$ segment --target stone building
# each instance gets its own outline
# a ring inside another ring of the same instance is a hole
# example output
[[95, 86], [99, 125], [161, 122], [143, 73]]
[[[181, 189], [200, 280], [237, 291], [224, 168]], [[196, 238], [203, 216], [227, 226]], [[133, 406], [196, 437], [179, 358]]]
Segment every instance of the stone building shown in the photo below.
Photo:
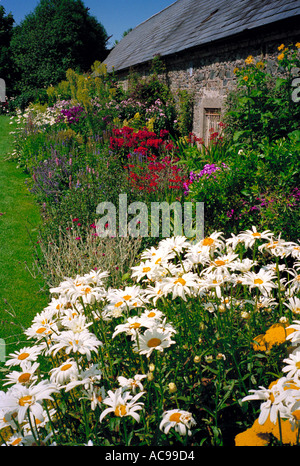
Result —
[[178, 89], [185, 89], [194, 96], [193, 123], [193, 133], [207, 140], [210, 128], [214, 127], [221, 120], [227, 91], [233, 88], [235, 79], [234, 68], [241, 66], [249, 55], [266, 60], [271, 73], [277, 58], [279, 44], [290, 45], [300, 41], [300, 0], [178, 0], [136, 27], [119, 42], [104, 61], [109, 72], [114, 70], [125, 87], [130, 70], [134, 70], [143, 76], [147, 76], [154, 56], [160, 56], [164, 63], [168, 82], [173, 93]]

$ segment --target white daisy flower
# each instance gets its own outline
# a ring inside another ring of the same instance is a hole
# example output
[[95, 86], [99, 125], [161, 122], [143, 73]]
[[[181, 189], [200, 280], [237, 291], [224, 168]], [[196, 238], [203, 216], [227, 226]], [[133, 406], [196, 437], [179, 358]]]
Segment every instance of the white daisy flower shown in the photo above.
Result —
[[170, 347], [171, 345], [175, 343], [171, 338], [171, 336], [156, 328], [152, 327], [151, 329], [147, 329], [143, 335], [140, 335], [134, 344], [133, 350], [138, 353], [146, 355], [147, 358], [149, 358], [153, 351], [156, 350], [162, 352], [166, 348]]
[[75, 360], [71, 358], [69, 358], [61, 365], [50, 370], [49, 375], [50, 373], [50, 381], [55, 383], [59, 385], [62, 385], [69, 381], [71, 378], [75, 378], [78, 377], [78, 368], [77, 364]]
[[286, 409], [284, 403], [284, 401], [287, 395], [287, 391], [285, 389], [286, 377], [281, 377], [276, 383], [272, 384], [268, 389], [264, 387], [259, 387], [259, 390], [249, 390], [249, 392], [253, 394], [247, 396], [242, 399], [242, 402], [246, 401], [257, 400], [262, 401], [260, 408], [260, 414], [258, 420], [259, 424], [263, 425], [269, 416], [272, 423], [276, 424], [278, 416], [278, 414], [285, 413]]
[[118, 388], [114, 393], [110, 389], [108, 392], [108, 397], [103, 400], [103, 403], [110, 406], [102, 412], [100, 416], [100, 423], [103, 419], [108, 413], [113, 413], [117, 417], [121, 417], [130, 416], [134, 418], [138, 423], [140, 420], [140, 415], [136, 411], [143, 409], [144, 403], [138, 402], [139, 398], [144, 395], [144, 391], [139, 393], [133, 397], [129, 392], [124, 392], [122, 388]]
[[287, 303], [284, 303], [285, 306], [289, 308], [292, 313], [298, 315], [296, 314], [300, 314], [300, 298], [296, 297], [290, 297]]
[[5, 409], [8, 413], [11, 412], [17, 413], [18, 423], [21, 424], [25, 419], [28, 409], [36, 419], [43, 421], [44, 420], [43, 413], [43, 407], [41, 403], [45, 400], [52, 400], [51, 393], [58, 393], [59, 391], [56, 385], [47, 381], [42, 381], [37, 384], [33, 384], [29, 387], [19, 384], [16, 385], [6, 392], [4, 397], [0, 397], [0, 409]]
[[40, 365], [39, 363], [35, 362], [33, 364], [29, 361], [26, 361], [21, 367], [21, 371], [13, 371], [6, 375], [7, 382], [3, 383], [3, 386], [13, 384], [17, 384], [30, 385], [38, 379], [36, 372]]
[[197, 424], [193, 417], [191, 413], [187, 411], [174, 409], [175, 410], [168, 410], [163, 413], [163, 418], [160, 424], [159, 428], [167, 435], [172, 428], [182, 436], [186, 436], [186, 435], [190, 436], [192, 433], [190, 429]]
[[175, 236], [177, 237], [166, 238], [160, 241], [159, 244], [159, 248], [163, 248], [165, 251], [169, 253], [174, 252], [180, 254], [182, 253], [184, 249], [188, 248], [191, 245], [185, 236]]
[[79, 386], [83, 386], [87, 390], [91, 389], [97, 384], [98, 384], [102, 377], [102, 372], [99, 368], [98, 364], [91, 364], [87, 369], [78, 373], [75, 377], [71, 377], [69, 383], [65, 387], [66, 393], [75, 387]]
[[264, 239], [270, 241], [272, 240], [273, 234], [270, 230], [266, 230], [262, 232], [258, 232], [255, 226], [252, 226], [252, 230], [248, 230], [244, 231], [237, 235], [239, 239], [243, 242], [246, 248], [251, 248], [257, 240]]
[[123, 390], [132, 390], [133, 394], [135, 394], [138, 387], [142, 392], [143, 390], [143, 386], [141, 382], [141, 380], [142, 380], [148, 376], [145, 375], [138, 374], [131, 378], [126, 378], [122, 376], [118, 376], [118, 381]]
[[290, 354], [288, 358], [283, 359], [283, 362], [287, 364], [287, 365], [282, 368], [282, 372], [287, 373], [286, 376], [288, 378], [295, 378], [299, 379], [300, 373], [300, 351], [296, 351], [294, 354]]
[[139, 332], [142, 327], [150, 328], [153, 324], [153, 320], [148, 319], [144, 317], [135, 316], [133, 317], [129, 317], [125, 323], [117, 325], [112, 336], [112, 338], [114, 338], [119, 334], [124, 332], [125, 333], [133, 338], [135, 338], [135, 337], [138, 331]]
[[162, 290], [164, 294], [172, 293], [172, 298], [174, 299], [178, 296], [182, 298], [182, 299], [186, 301], [186, 296], [189, 296], [198, 289], [199, 285], [199, 279], [198, 275], [192, 272], [187, 272], [174, 277], [166, 277], [161, 285], [162, 286]]
[[267, 271], [260, 269], [259, 273], [252, 272], [248, 272], [243, 275], [241, 279], [242, 284], [246, 285], [250, 287], [250, 289], [254, 288], [258, 288], [260, 292], [264, 295], [269, 295], [272, 289], [277, 288], [277, 284], [272, 281], [277, 279], [276, 275], [271, 271]]
[[47, 353], [50, 354], [57, 355], [55, 354], [63, 348], [66, 354], [74, 353], [78, 353], [86, 356], [89, 361], [91, 358], [91, 352], [98, 352], [98, 347], [104, 344], [98, 340], [95, 335], [86, 330], [79, 333], [75, 333], [70, 330], [66, 330], [68, 331], [64, 331], [59, 335], [55, 336], [55, 340], [53, 345], [49, 349]]
[[36, 361], [38, 357], [41, 353], [41, 346], [34, 346], [32, 347], [24, 347], [21, 349], [9, 355], [9, 358], [5, 363], [6, 366], [15, 366], [20, 365], [21, 367], [27, 363], [28, 362], [32, 362]]

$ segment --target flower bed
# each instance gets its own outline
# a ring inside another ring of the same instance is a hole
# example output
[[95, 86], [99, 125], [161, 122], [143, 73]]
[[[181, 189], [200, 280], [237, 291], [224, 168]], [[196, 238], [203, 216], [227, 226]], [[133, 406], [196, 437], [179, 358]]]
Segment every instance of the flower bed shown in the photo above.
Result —
[[[5, 378], [5, 390], [0, 395], [2, 437], [5, 444], [96, 445], [230, 445], [243, 443], [242, 431], [249, 432], [248, 437], [261, 439], [260, 432], [268, 434], [263, 441], [268, 444], [284, 443], [293, 445], [298, 437], [299, 350], [299, 324], [297, 320], [300, 310], [300, 245], [277, 238], [269, 231], [259, 232], [254, 228], [226, 239], [221, 232], [215, 232], [196, 244], [191, 243], [184, 237], [167, 238], [142, 253], [140, 263], [132, 268], [131, 278], [120, 288], [106, 288], [107, 271], [98, 270], [66, 279], [51, 290], [52, 298], [48, 307], [34, 317], [32, 324], [25, 332], [29, 344], [9, 355], [5, 365], [9, 370]], [[251, 412], [247, 400], [258, 399], [258, 405]], [[283, 424], [285, 436], [278, 435]]]

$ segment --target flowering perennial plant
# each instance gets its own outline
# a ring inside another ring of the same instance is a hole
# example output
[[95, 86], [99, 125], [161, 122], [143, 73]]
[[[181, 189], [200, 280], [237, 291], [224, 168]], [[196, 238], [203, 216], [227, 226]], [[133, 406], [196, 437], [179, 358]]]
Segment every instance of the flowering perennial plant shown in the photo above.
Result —
[[[299, 313], [300, 293], [300, 251], [298, 243], [287, 242], [266, 230], [261, 232], [253, 228], [226, 239], [221, 232], [215, 232], [194, 244], [182, 236], [164, 239], [141, 254], [141, 262], [132, 268], [131, 280], [121, 288], [106, 287], [107, 272], [99, 270], [65, 279], [57, 286], [50, 289], [52, 298], [48, 306], [37, 314], [25, 334], [31, 343], [10, 354], [5, 362], [6, 374], [0, 395], [1, 429], [2, 443], [8, 445], [51, 445], [88, 444], [99, 445], [212, 444], [223, 444], [223, 420], [228, 409], [233, 415], [238, 409], [237, 401], [262, 400], [258, 423], [263, 427], [269, 418], [274, 429], [279, 419], [289, 421], [292, 431], [298, 431], [298, 413], [300, 380], [299, 363], [300, 322], [295, 319]], [[276, 383], [265, 389], [269, 364], [275, 370], [272, 352], [280, 351], [284, 362], [277, 370], [283, 374]], [[254, 375], [261, 382], [258, 390], [252, 388]], [[269, 328], [261, 341], [256, 330]], [[293, 351], [287, 354], [287, 342], [291, 343]], [[262, 365], [257, 355], [264, 355], [265, 361]], [[257, 371], [249, 375], [247, 370], [250, 366]]]

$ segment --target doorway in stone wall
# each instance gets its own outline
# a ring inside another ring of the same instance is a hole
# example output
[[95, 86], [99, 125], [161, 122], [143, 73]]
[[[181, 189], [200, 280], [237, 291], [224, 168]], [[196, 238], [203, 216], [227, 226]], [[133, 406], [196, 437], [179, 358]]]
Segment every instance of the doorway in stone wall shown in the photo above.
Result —
[[212, 133], [220, 131], [219, 130], [219, 124], [221, 121], [221, 108], [205, 108], [204, 111], [203, 129], [203, 133], [204, 137], [203, 137], [206, 147], [209, 143], [210, 139]]

